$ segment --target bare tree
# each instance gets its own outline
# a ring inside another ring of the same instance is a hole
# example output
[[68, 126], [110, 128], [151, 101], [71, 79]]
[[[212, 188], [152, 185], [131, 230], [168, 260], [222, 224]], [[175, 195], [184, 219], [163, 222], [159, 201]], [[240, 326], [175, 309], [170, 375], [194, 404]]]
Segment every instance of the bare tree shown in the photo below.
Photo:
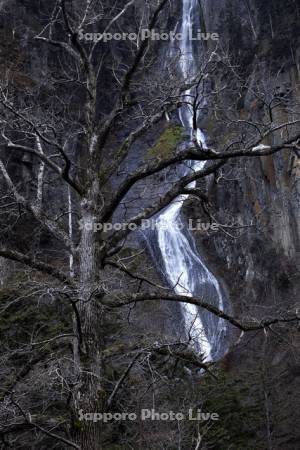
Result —
[[[73, 331], [49, 339], [71, 340], [73, 356], [67, 363], [73, 375], [72, 383], [58, 373], [57, 377], [68, 388], [73, 420], [80, 411], [105, 411], [109, 409], [132, 368], [143, 354], [149, 353], [149, 348], [135, 350], [127, 367], [113, 388], [108, 399], [101, 397], [104, 373], [104, 349], [103, 334], [107, 312], [141, 302], [165, 300], [196, 305], [223, 319], [244, 332], [266, 329], [272, 325], [299, 321], [297, 311], [284, 311], [271, 318], [237, 318], [211, 305], [204, 299], [175, 294], [147, 276], [131, 269], [121, 261], [119, 256], [131, 233], [131, 225], [139, 226], [143, 220], [152, 218], [181, 194], [188, 192], [203, 201], [203, 195], [199, 189], [189, 189], [189, 183], [219, 172], [233, 158], [262, 157], [281, 151], [299, 152], [299, 118], [283, 122], [275, 117], [282, 101], [274, 94], [253, 89], [253, 93], [269, 112], [269, 121], [257, 123], [250, 119], [241, 119], [222, 109], [221, 98], [241, 86], [242, 82], [229, 60], [218, 48], [206, 55], [194, 80], [183, 80], [176, 68], [180, 54], [170, 57], [168, 64], [158, 70], [165, 49], [149, 38], [129, 44], [86, 41], [80, 39], [80, 31], [85, 29], [118, 32], [131, 17], [138, 32], [142, 27], [152, 30], [165, 26], [169, 1], [146, 2], [142, 8], [140, 2], [130, 1], [115, 8], [101, 1], [96, 8], [90, 0], [82, 2], [57, 1], [46, 25], [34, 39], [56, 59], [56, 68], [46, 74], [47, 96], [40, 88], [22, 93], [14, 86], [9, 70], [1, 83], [1, 127], [2, 145], [0, 166], [2, 197], [9, 199], [11, 205], [6, 207], [9, 223], [6, 239], [1, 242], [0, 256], [46, 276], [45, 289], [68, 301], [73, 317]], [[197, 127], [197, 116], [205, 96], [215, 108], [216, 118], [225, 122], [232, 130], [232, 139], [219, 149], [202, 147], [195, 138], [184, 149], [174, 146], [169, 154], [136, 161], [130, 172], [125, 169], [138, 144], [153, 130], [166, 126], [166, 114], [175, 116], [178, 109], [184, 105], [194, 110], [194, 132]], [[22, 426], [37, 430], [74, 448], [89, 449], [102, 449], [101, 427], [92, 421], [82, 427], [69, 426], [69, 437], [63, 437], [31, 418], [21, 405], [11, 397], [12, 386], [5, 395], [24, 418]], [[160, 197], [141, 207], [141, 195], [130, 194], [142, 183], [156, 183], [157, 175], [166, 174], [168, 169], [190, 161], [206, 161], [204, 168], [194, 171], [167, 185]], [[32, 221], [36, 230], [43, 230], [58, 251], [55, 255], [24, 246], [12, 238], [14, 223], [21, 215]], [[207, 81], [221, 66], [232, 73], [238, 87], [224, 86], [207, 87]], [[125, 227], [121, 230], [95, 232], [91, 224], [108, 224], [124, 209], [135, 213], [127, 215]], [[180, 342], [171, 354], [209, 370], [210, 366], [194, 355]], [[31, 171], [26, 190], [14, 172], [16, 164]], [[125, 295], [118, 280], [124, 276], [136, 283]], [[54, 205], [49, 200], [55, 195], [62, 196], [62, 204]], [[110, 286], [108, 275], [113, 268], [114, 286]], [[194, 88], [192, 96], [184, 94], [190, 86]], [[201, 448], [201, 432], [194, 448]], [[151, 352], [163, 352], [162, 348], [152, 348]], [[273, 136], [279, 137], [279, 143], [273, 144]], [[81, 223], [81, 227], [75, 227], [75, 222]], [[30, 342], [34, 346], [42, 343]], [[20, 376], [15, 383], [24, 378]]]

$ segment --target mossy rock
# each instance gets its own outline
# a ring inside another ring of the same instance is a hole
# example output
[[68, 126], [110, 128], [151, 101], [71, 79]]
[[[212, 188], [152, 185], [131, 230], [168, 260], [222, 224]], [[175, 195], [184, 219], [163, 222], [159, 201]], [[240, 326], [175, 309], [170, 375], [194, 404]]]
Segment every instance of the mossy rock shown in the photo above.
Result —
[[146, 152], [145, 159], [147, 160], [158, 157], [163, 159], [167, 159], [173, 154], [177, 147], [179, 143], [183, 141], [184, 137], [184, 130], [182, 127], [175, 125], [168, 125], [164, 130], [158, 139], [155, 145]]

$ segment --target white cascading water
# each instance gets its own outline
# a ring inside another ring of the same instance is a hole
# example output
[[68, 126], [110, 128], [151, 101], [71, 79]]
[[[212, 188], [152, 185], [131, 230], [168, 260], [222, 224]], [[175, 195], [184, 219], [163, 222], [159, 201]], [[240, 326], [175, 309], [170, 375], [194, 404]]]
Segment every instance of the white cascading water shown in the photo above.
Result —
[[[73, 220], [72, 215], [73, 217], [72, 210], [72, 199], [70, 186], [68, 186], [68, 230], [69, 234], [70, 242], [73, 242]], [[70, 253], [69, 256], [69, 273], [71, 278], [74, 278], [75, 273], [74, 270], [74, 257], [72, 253]]]
[[[171, 286], [173, 286], [176, 293], [191, 296], [200, 296], [221, 309], [225, 306], [220, 286], [216, 278], [208, 269], [198, 253], [191, 236], [185, 228], [181, 218], [181, 210], [184, 200], [189, 196], [183, 195], [174, 200], [157, 218], [156, 227], [159, 247], [163, 262], [165, 274]], [[212, 360], [220, 352], [222, 336], [225, 331], [225, 324], [223, 320], [215, 317], [211, 314], [200, 311], [196, 305], [183, 304], [182, 309], [186, 331], [192, 339], [193, 346], [197, 351], [202, 353], [206, 361]], [[192, 29], [194, 14], [198, 7], [197, 0], [183, 0], [183, 9], [181, 31], [183, 38], [180, 42], [181, 57], [180, 68], [186, 82], [196, 73], [196, 67], [193, 55], [193, 46], [189, 34]], [[183, 126], [190, 131], [191, 139], [193, 134], [193, 112], [189, 106], [183, 106], [180, 110], [180, 119]], [[197, 129], [194, 136], [205, 149], [205, 138], [201, 130]], [[202, 169], [206, 162], [197, 162], [191, 164], [188, 170], [198, 171]], [[185, 93], [187, 99], [192, 93], [192, 89]], [[195, 181], [189, 187], [195, 187]]]

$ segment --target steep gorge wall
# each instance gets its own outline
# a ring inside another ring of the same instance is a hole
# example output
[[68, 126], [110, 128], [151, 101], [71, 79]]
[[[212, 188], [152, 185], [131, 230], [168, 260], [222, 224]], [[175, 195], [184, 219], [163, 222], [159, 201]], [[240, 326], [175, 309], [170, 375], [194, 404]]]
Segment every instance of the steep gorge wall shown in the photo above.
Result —
[[[224, 232], [210, 239], [204, 239], [203, 243], [215, 256], [220, 258], [222, 269], [233, 275], [237, 285], [243, 284], [243, 293], [255, 300], [262, 297], [281, 300], [285, 289], [290, 301], [297, 298], [296, 294], [299, 257], [300, 219], [299, 196], [299, 152], [284, 151], [272, 156], [257, 158], [249, 158], [232, 162], [229, 169], [222, 172], [207, 184], [207, 191], [212, 204], [216, 207], [216, 215], [224, 225], [232, 219], [245, 225], [239, 238], [234, 239]], [[220, 34], [220, 46], [229, 47], [237, 66], [245, 80], [250, 80], [248, 87], [241, 94], [238, 113], [241, 119], [250, 116], [253, 120], [268, 121], [265, 112], [258, 103], [250, 88], [260, 80], [268, 88], [279, 96], [285, 97], [285, 108], [280, 110], [275, 119], [282, 123], [297, 119], [299, 112], [299, 78], [300, 56], [299, 47], [300, 37], [296, 30], [299, 19], [300, 3], [292, 1], [280, 6], [280, 2], [265, 2], [203, 1], [203, 19], [207, 26]], [[222, 148], [230, 138], [228, 129], [224, 123], [220, 123], [208, 114], [202, 121], [202, 126], [207, 135], [209, 145], [215, 148]], [[264, 144], [275, 145], [280, 142], [280, 134], [268, 140]], [[217, 7], [220, 13], [218, 17], [213, 12]]]
[[[207, 194], [212, 206], [212, 212], [218, 223], [225, 224], [224, 228], [216, 233], [194, 233], [200, 251], [206, 255], [207, 261], [227, 286], [232, 310], [236, 316], [264, 318], [295, 308], [298, 302], [300, 285], [300, 253], [299, 152], [284, 151], [275, 155], [261, 158], [249, 158], [233, 161], [207, 182], [198, 184]], [[283, 123], [299, 118], [300, 42], [299, 24], [300, 18], [300, 1], [268, 1], [202, 0], [202, 25], [211, 32], [218, 32], [220, 36], [219, 46], [229, 52], [241, 77], [247, 84], [239, 99], [227, 97], [228, 110], [234, 107], [240, 119], [248, 119], [268, 122], [269, 118], [250, 88], [262, 85], [269, 91], [285, 101], [285, 107], [274, 115], [276, 121]], [[266, 389], [271, 415], [271, 448], [296, 450], [299, 435], [298, 428], [299, 418], [297, 412], [300, 402], [297, 386], [299, 382], [300, 364], [298, 347], [297, 327], [290, 326], [279, 328], [278, 333], [268, 330], [265, 334], [244, 336], [233, 346], [227, 356], [228, 370], [232, 373], [248, 370], [267, 374], [269, 381]], [[200, 124], [206, 134], [209, 147], [222, 149], [230, 140], [229, 128], [211, 115], [209, 109]], [[186, 216], [206, 222], [208, 219], [202, 207], [189, 200], [186, 205]], [[266, 146], [280, 143], [280, 134], [263, 142]], [[239, 228], [226, 228], [227, 224], [243, 225]], [[215, 86], [220, 86], [220, 78], [215, 80]], [[235, 341], [241, 333], [235, 331]], [[290, 410], [296, 411], [291, 418]], [[222, 83], [231, 82], [223, 78]]]

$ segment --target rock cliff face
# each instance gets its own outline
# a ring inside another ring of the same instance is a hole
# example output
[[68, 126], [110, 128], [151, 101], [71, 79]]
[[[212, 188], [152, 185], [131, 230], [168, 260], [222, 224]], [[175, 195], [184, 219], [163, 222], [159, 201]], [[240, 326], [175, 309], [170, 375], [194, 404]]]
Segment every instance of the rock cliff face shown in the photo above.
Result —
[[[235, 160], [199, 186], [206, 193], [211, 204], [210, 212], [213, 220], [223, 225], [217, 232], [193, 232], [199, 251], [227, 291], [231, 309], [236, 316], [268, 317], [294, 306], [298, 298], [300, 285], [300, 227], [299, 182], [300, 170], [299, 153], [284, 151], [273, 156]], [[269, 88], [285, 106], [273, 112], [285, 121], [294, 120], [300, 112], [298, 106], [300, 90], [300, 0], [288, 0], [283, 4], [281, 0], [200, 0], [199, 5], [201, 10], [199, 27], [204, 31], [219, 33], [220, 39], [218, 45], [233, 56], [236, 70], [246, 86], [238, 100], [228, 95], [225, 105], [241, 118], [249, 117], [253, 120], [268, 120], [267, 112], [251, 89], [260, 83]], [[234, 387], [241, 377], [249, 377], [247, 395], [238, 399], [243, 407], [258, 401], [264, 406], [259, 410], [265, 416], [254, 431], [256, 420], [251, 423], [249, 434], [242, 441], [237, 434], [233, 447], [224, 447], [226, 440], [212, 448], [223, 450], [231, 448], [235, 450], [248, 449], [296, 450], [299, 442], [299, 382], [300, 370], [298, 329], [292, 324], [281, 329], [282, 333], [268, 329], [265, 334], [241, 336], [233, 329], [230, 350], [222, 363], [222, 369]], [[54, 59], [52, 53], [47, 51], [40, 55], [41, 48], [28, 43], [28, 38], [38, 31], [42, 22], [38, 1], [0, 1], [3, 28], [0, 46], [0, 74], [5, 73], [4, 59], [9, 55], [9, 64], [13, 74], [13, 81], [18, 89], [28, 90], [37, 85], [46, 91], [47, 87], [43, 75], [43, 66], [51, 65]], [[141, 333], [148, 324], [150, 314], [152, 319], [147, 330], [162, 335], [179, 333], [177, 325], [180, 320], [180, 307], [138, 307], [134, 315], [135, 332]], [[231, 137], [227, 126], [210, 113], [209, 102], [198, 124], [206, 134], [208, 146], [221, 149]], [[162, 123], [137, 144], [134, 161], [123, 169], [132, 171], [135, 164], [152, 152], [159, 151], [159, 140], [166, 130], [168, 138], [176, 140], [166, 123]], [[207, 222], [209, 217], [198, 202], [189, 198], [184, 206], [185, 218]], [[224, 403], [224, 414], [231, 414], [228, 408], [236, 406], [231, 390], [217, 393], [218, 405], [213, 403], [212, 408]], [[10, 163], [15, 164], [16, 176], [27, 186], [30, 160], [23, 160], [21, 166], [17, 160]], [[150, 254], [142, 256], [138, 263], [147, 272], [155, 273], [155, 265]], [[219, 73], [210, 80], [212, 90], [230, 82], [228, 75]], [[7, 264], [0, 260], [0, 286], [10, 276]], [[145, 244], [137, 232], [129, 243], [129, 252]], [[169, 22], [175, 26], [180, 9], [180, 2], [175, 0]], [[153, 190], [151, 185], [140, 185], [135, 195], [151, 190], [152, 197], [159, 195], [160, 186]], [[49, 250], [53, 244], [46, 236], [38, 236], [40, 250]], [[24, 58], [25, 73], [12, 70], [18, 58]], [[55, 202], [66, 193], [49, 194], [49, 200]], [[164, 406], [176, 404], [169, 394]], [[109, 93], [110, 81], [105, 79], [105, 88]], [[105, 99], [105, 108], [109, 107], [109, 94]], [[22, 224], [14, 231], [22, 235]], [[224, 428], [232, 434], [231, 425], [226, 424]], [[276, 138], [271, 142], [266, 140], [265, 145], [278, 143]], [[156, 281], [162, 282], [162, 276], [156, 273]], [[125, 212], [120, 211], [120, 217], [126, 217]], [[74, 111], [80, 107], [79, 103], [74, 105]], [[121, 286], [127, 289], [125, 279]], [[239, 417], [234, 424], [238, 428]], [[210, 41], [206, 46], [213, 49]], [[125, 447], [110, 447], [117, 450]]]
[[[286, 151], [277, 155], [234, 162], [227, 171], [222, 172], [208, 183], [206, 188], [220, 223], [241, 223], [241, 230], [229, 228], [211, 238], [199, 238], [213, 258], [219, 259], [218, 266], [223, 272], [227, 272], [228, 286], [243, 286], [243, 297], [256, 302], [282, 301], [282, 294], [292, 302], [296, 295], [298, 277], [300, 216], [299, 203], [299, 153]], [[300, 6], [299, 2], [287, 2], [284, 7], [278, 2], [266, 2], [202, 1], [203, 21], [206, 27], [220, 33], [220, 46], [227, 46], [236, 57], [237, 68], [244, 80], [251, 80], [247, 87], [241, 95], [237, 108], [241, 118], [246, 116], [267, 121], [268, 117], [251, 88], [261, 82], [266, 85], [280, 98], [284, 99], [285, 107], [274, 113], [283, 122], [293, 121], [299, 112], [297, 104], [299, 97], [299, 67], [300, 63], [299, 42], [299, 34], [296, 30]], [[209, 145], [220, 149], [229, 138], [228, 127], [209, 115], [209, 109], [201, 124], [206, 133]], [[265, 144], [275, 144], [280, 141], [275, 138], [273, 142], [266, 140]], [[217, 8], [220, 13], [217, 17], [214, 12]]]
[[[229, 223], [232, 219], [246, 226], [236, 236], [242, 235], [237, 239], [232, 239], [228, 234], [223, 233], [210, 239], [202, 239], [204, 245], [222, 259], [222, 265], [244, 281], [247, 292], [257, 298], [259, 286], [265, 286], [265, 277], [270, 280], [267, 295], [273, 297], [281, 282], [287, 287], [289, 279], [296, 281], [297, 269], [297, 258], [299, 254], [299, 153], [284, 152], [274, 156], [245, 160], [232, 164], [227, 174], [223, 172], [206, 186], [221, 223]], [[251, 90], [251, 86], [261, 81], [280, 96], [285, 98], [285, 110], [275, 114], [282, 122], [294, 120], [299, 110], [294, 107], [299, 97], [299, 35], [296, 31], [297, 16], [300, 5], [296, 2], [288, 2], [283, 9], [277, 2], [266, 2], [202, 1], [203, 22], [208, 29], [216, 31], [220, 34], [220, 46], [229, 46], [231, 53], [236, 55], [237, 68], [244, 79], [251, 79], [250, 86], [243, 92], [239, 101], [238, 110], [241, 118], [248, 114], [253, 118], [268, 119]], [[206, 134], [210, 146], [220, 149], [229, 138], [228, 128], [215, 118], [210, 116], [208, 112], [200, 125]], [[229, 99], [228, 106], [235, 104], [235, 99]], [[217, 8], [220, 13], [217, 17], [213, 12]], [[266, 264], [271, 266], [263, 268], [260, 264]], [[277, 142], [275, 137], [273, 144]], [[277, 264], [276, 270], [273, 264]]]
[[[204, 186], [200, 185], [207, 193], [213, 209], [213, 216], [218, 223], [225, 225], [222, 231], [208, 235], [194, 233], [199, 249], [206, 254], [208, 262], [224, 281], [228, 289], [231, 305], [237, 315], [247, 315], [255, 312], [259, 318], [294, 306], [299, 295], [299, 250], [300, 213], [299, 204], [299, 153], [283, 152], [277, 155], [256, 159], [249, 158], [232, 163]], [[292, 121], [299, 112], [299, 77], [300, 71], [299, 32], [300, 2], [288, 1], [284, 5], [279, 1], [211, 1], [202, 0], [202, 26], [220, 35], [219, 45], [234, 55], [237, 70], [245, 81], [250, 81], [238, 101], [236, 108], [241, 119], [246, 118], [269, 120], [266, 113], [251, 88], [262, 83], [280, 99], [284, 99], [285, 107], [275, 116], [283, 121]], [[296, 416], [291, 417], [288, 405], [293, 404], [293, 411], [298, 410], [299, 398], [297, 387], [299, 380], [299, 362], [293, 345], [289, 346], [288, 341], [297, 345], [296, 330], [292, 327], [280, 338], [269, 330], [265, 337], [267, 344], [267, 359], [272, 377], [268, 392], [272, 417], [272, 448], [295, 449], [299, 435], [295, 428]], [[248, 339], [244, 336], [228, 355], [230, 370], [238, 371], [248, 367], [258, 367], [260, 359], [266, 357], [263, 338]], [[225, 142], [230, 140], [230, 129], [209, 114], [209, 108], [200, 125], [207, 136], [208, 144], [214, 148], [222, 148]], [[186, 216], [206, 220], [208, 216], [190, 200], [186, 206]], [[229, 97], [227, 107], [235, 104], [236, 99]], [[275, 137], [273, 142], [266, 140], [265, 144], [275, 144], [280, 141]]]

